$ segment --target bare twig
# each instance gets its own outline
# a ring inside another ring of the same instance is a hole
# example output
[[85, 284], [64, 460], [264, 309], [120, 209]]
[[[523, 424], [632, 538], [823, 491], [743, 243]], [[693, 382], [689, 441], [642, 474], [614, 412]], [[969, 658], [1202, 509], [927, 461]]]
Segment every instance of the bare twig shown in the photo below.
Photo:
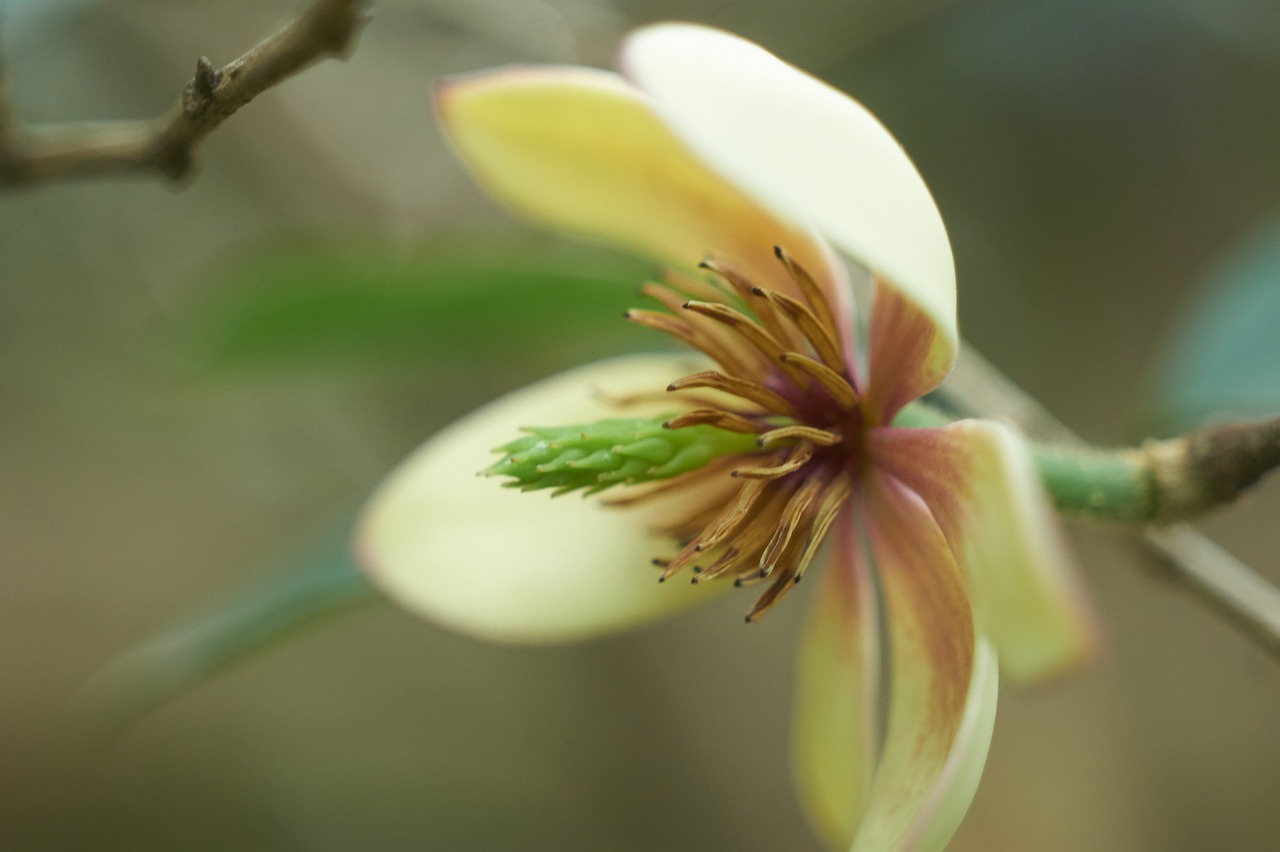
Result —
[[216, 68], [205, 56], [197, 59], [195, 75], [187, 84], [176, 104], [166, 113], [152, 120], [109, 122], [23, 127], [13, 112], [4, 67], [0, 63], [0, 188], [12, 188], [59, 180], [124, 175], [153, 174], [175, 182], [190, 173], [196, 146], [233, 113], [264, 91], [326, 56], [345, 56], [353, 47], [356, 34], [367, 19], [367, 0], [314, 0], [294, 21], [224, 67]]
[[[1169, 575], [1274, 656], [1280, 659], [1280, 590], [1188, 524], [1181, 523], [1149, 528], [1142, 532], [1143, 543], [1168, 566]], [[946, 403], [963, 414], [1000, 417], [1020, 426], [1030, 437], [1067, 445], [1082, 445], [1082, 440], [1038, 403], [971, 348], [966, 348], [961, 361], [941, 392]]]

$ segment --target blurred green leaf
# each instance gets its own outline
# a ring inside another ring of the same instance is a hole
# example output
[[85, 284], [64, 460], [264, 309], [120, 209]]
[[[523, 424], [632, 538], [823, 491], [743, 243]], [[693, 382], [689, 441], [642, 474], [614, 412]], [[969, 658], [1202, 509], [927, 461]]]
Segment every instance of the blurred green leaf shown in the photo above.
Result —
[[95, 737], [110, 736], [219, 673], [297, 633], [328, 618], [381, 599], [359, 571], [349, 552], [355, 510], [345, 509], [340, 521], [328, 521], [274, 561], [274, 566], [239, 591], [165, 630], [109, 663], [88, 683], [74, 708], [84, 730]]
[[621, 320], [621, 312], [638, 302], [637, 287], [654, 273], [650, 265], [601, 249], [568, 245], [517, 245], [463, 239], [424, 246], [409, 252], [381, 244], [317, 242], [261, 250], [222, 264], [209, 278], [206, 297], [173, 328], [181, 363], [197, 373], [266, 368], [404, 366], [420, 370], [432, 362], [483, 369], [516, 359], [547, 357], [565, 363], [653, 344], [651, 336]]
[[1276, 219], [1230, 250], [1205, 279], [1201, 296], [1191, 307], [1181, 329], [1174, 338], [1156, 385], [1154, 411], [1161, 424], [1180, 431], [1211, 417], [1250, 417], [1280, 413], [1280, 219]]

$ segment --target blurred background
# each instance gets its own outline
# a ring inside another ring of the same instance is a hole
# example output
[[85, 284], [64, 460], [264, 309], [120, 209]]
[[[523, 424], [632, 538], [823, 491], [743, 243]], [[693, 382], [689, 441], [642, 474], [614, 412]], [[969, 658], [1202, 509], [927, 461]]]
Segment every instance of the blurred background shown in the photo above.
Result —
[[[748, 630], [739, 597], [630, 635], [554, 650], [491, 647], [448, 634], [380, 601], [353, 610], [202, 683], [110, 739], [88, 741], [67, 713], [85, 683], [115, 657], [314, 553], [341, 563], [343, 524], [376, 481], [427, 434], [496, 394], [592, 357], [653, 343], [614, 320], [646, 265], [532, 232], [484, 199], [450, 157], [428, 111], [427, 88], [439, 75], [513, 62], [578, 62], [609, 67], [620, 36], [635, 24], [677, 16], [733, 29], [857, 96], [896, 133], [934, 190], [957, 251], [962, 329], [969, 341], [1088, 439], [1115, 444], [1173, 428], [1179, 390], [1227, 387], [1227, 376], [1276, 376], [1278, 312], [1248, 350], [1237, 334], [1197, 334], [1196, 318], [1216, 314], [1248, 272], [1265, 300], [1280, 280], [1239, 259], [1280, 209], [1280, 6], [1257, 0], [682, 0], [380, 0], [350, 60], [323, 63], [253, 102], [206, 141], [195, 180], [177, 191], [146, 179], [57, 184], [0, 194], [0, 786], [0, 845], [7, 849], [817, 850], [793, 799], [787, 753], [792, 664], [805, 602], [794, 599]], [[987, 773], [953, 850], [1266, 850], [1280, 843], [1280, 666], [1165, 579], [1127, 535], [1080, 525], [1071, 530], [1111, 642], [1096, 667], [1035, 691], [1004, 690]], [[26, 122], [149, 117], [168, 108], [202, 54], [223, 65], [296, 13], [298, 2], [136, 0], [8, 2], [2, 45], [17, 106]], [[1213, 537], [1278, 582], [1275, 482], [1205, 525]], [[575, 294], [564, 315], [538, 315], [537, 287]]]

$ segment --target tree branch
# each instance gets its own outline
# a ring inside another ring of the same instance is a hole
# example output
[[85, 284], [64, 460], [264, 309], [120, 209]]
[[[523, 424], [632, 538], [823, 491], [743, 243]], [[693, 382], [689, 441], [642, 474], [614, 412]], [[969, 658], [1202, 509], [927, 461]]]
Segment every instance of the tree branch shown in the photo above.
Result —
[[[1166, 565], [1170, 577], [1207, 604], [1272, 655], [1280, 659], [1280, 590], [1188, 524], [1179, 523], [1161, 527], [1149, 527], [1142, 532], [1143, 544]], [[1084, 441], [971, 348], [966, 348], [957, 367], [940, 392], [946, 404], [968, 416], [993, 416], [1008, 420], [1023, 429], [1029, 436], [1066, 445], [1082, 445]]]
[[226, 66], [218, 69], [205, 57], [198, 58], [195, 73], [170, 111], [152, 120], [72, 124], [25, 128], [14, 114], [4, 67], [0, 62], [0, 190], [53, 181], [124, 175], [153, 174], [175, 182], [189, 175], [195, 150], [203, 139], [254, 97], [326, 56], [344, 57], [353, 48], [356, 34], [367, 20], [368, 0], [313, 0], [297, 19]]

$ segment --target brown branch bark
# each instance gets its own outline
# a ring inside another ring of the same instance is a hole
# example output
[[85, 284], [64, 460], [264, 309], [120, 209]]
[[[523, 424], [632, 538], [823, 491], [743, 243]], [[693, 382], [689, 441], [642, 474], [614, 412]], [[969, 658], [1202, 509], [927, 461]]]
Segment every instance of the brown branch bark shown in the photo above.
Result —
[[[1276, 658], [1280, 658], [1280, 589], [1185, 522], [1147, 528], [1141, 532], [1143, 545], [1167, 568], [1167, 575]], [[1013, 422], [1034, 439], [1070, 446], [1084, 443], [1077, 435], [971, 348], [967, 348], [941, 393], [948, 405], [963, 415], [997, 417]], [[1211, 473], [1217, 465], [1209, 456], [1229, 443], [1233, 453], [1222, 453], [1220, 457], [1249, 458], [1245, 473], [1229, 464], [1221, 476], [1229, 481], [1232, 497], [1272, 467], [1277, 450], [1277, 428], [1265, 423], [1249, 424], [1249, 428], [1233, 427], [1206, 430], [1188, 444], [1188, 458]], [[1216, 478], [1205, 487], [1218, 484]]]
[[168, 112], [151, 120], [87, 123], [24, 128], [13, 111], [5, 70], [0, 63], [0, 190], [56, 181], [131, 175], [152, 175], [177, 182], [190, 174], [195, 151], [202, 140], [254, 97], [327, 56], [345, 57], [354, 46], [356, 35], [366, 21], [368, 0], [313, 0], [296, 19], [224, 67], [217, 68], [204, 56], [197, 60], [195, 74]]

